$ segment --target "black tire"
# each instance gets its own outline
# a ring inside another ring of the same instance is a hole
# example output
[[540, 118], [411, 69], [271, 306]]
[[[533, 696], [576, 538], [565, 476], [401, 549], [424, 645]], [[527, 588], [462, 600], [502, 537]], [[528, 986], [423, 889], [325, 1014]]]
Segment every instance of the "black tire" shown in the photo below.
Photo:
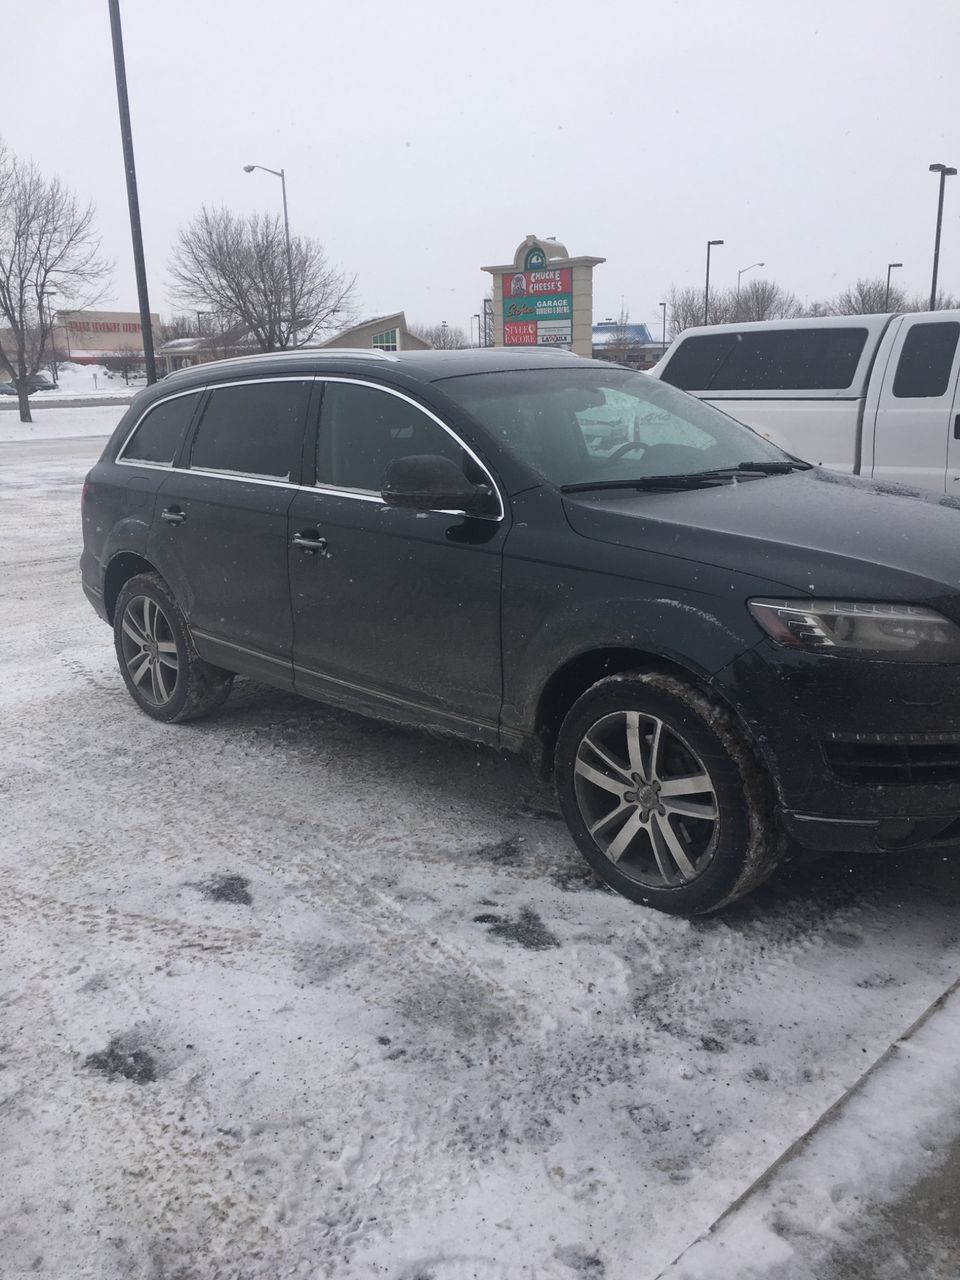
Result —
[[580, 696], [563, 721], [556, 747], [555, 780], [563, 814], [579, 849], [598, 875], [612, 888], [633, 901], [670, 913], [692, 915], [714, 911], [749, 892], [769, 877], [783, 856], [783, 843], [776, 825], [771, 789], [760, 764], [730, 714], [681, 680], [656, 673], [630, 673], [603, 679]]
[[183, 613], [163, 579], [155, 572], [132, 577], [121, 588], [114, 611], [114, 640], [120, 671], [130, 695], [141, 709], [153, 718], [168, 723], [179, 723], [208, 715], [221, 706], [230, 692], [234, 674], [207, 663], [199, 657]]

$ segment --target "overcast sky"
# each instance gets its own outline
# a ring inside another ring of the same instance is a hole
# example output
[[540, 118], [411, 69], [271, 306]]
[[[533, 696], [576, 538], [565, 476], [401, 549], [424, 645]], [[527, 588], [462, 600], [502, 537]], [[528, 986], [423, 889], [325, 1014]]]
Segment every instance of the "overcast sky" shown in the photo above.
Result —
[[[657, 323], [657, 304], [671, 285], [701, 284], [707, 238], [726, 240], [714, 253], [713, 281], [735, 285], [737, 269], [763, 259], [767, 274], [809, 301], [902, 260], [899, 279], [912, 293], [929, 289], [936, 201], [932, 161], [960, 166], [960, 0], [432, 0], [123, 0], [124, 37], [152, 310], [172, 311], [165, 267], [176, 231], [206, 203], [242, 211], [279, 208], [279, 180], [241, 171], [244, 162], [286, 168], [292, 229], [321, 239], [332, 259], [357, 276], [361, 314], [406, 310], [408, 321], [468, 326], [488, 286], [480, 265], [507, 261], [526, 233], [558, 237], [572, 252], [606, 257], [595, 273], [595, 319], [616, 313], [622, 297], [633, 319]], [[95, 202], [105, 249], [116, 262], [112, 305], [137, 309], [106, 0], [43, 0], [4, 6], [0, 129], [11, 147]], [[960, 177], [948, 182], [940, 281], [943, 289], [960, 294]]]

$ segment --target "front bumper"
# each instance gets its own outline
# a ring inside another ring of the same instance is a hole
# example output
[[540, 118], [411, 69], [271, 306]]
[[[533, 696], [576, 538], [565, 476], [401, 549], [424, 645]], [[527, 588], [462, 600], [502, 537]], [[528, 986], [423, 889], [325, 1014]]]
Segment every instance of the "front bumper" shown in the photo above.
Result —
[[775, 785], [783, 826], [793, 840], [806, 848], [871, 851], [960, 845], [960, 665], [880, 663], [789, 651], [766, 640], [722, 671], [714, 682], [746, 723]]
[[953, 814], [930, 815], [873, 820], [845, 819], [795, 813], [780, 810], [781, 827], [792, 842], [804, 849], [825, 852], [881, 853], [886, 852], [931, 850], [960, 846], [960, 810]]

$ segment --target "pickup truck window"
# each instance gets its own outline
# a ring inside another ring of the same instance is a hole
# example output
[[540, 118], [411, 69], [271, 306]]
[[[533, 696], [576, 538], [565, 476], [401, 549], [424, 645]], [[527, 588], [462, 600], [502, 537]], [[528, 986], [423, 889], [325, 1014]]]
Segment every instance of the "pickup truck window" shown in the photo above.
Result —
[[846, 327], [819, 327], [808, 329], [789, 329], [693, 335], [680, 342], [662, 374], [662, 380], [687, 391], [728, 390], [843, 390], [852, 384], [867, 338], [867, 329]]
[[915, 323], [908, 333], [903, 345], [894, 381], [893, 394], [895, 398], [939, 398], [948, 391], [950, 375], [960, 334], [960, 323], [954, 322]]

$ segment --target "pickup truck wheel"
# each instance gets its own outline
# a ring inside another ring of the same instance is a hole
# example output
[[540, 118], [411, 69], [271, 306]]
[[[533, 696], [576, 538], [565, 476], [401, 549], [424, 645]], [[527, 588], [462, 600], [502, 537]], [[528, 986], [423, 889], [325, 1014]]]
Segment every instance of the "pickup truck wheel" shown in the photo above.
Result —
[[587, 690], [568, 712], [560, 731], [556, 752], [556, 782], [563, 813], [581, 852], [605, 883], [630, 899], [669, 913], [691, 915], [713, 911], [745, 894], [769, 876], [780, 860], [782, 842], [777, 832], [770, 789], [759, 762], [727, 712], [681, 680], [658, 674], [629, 673], [604, 679]]
[[205, 662], [199, 657], [183, 614], [163, 579], [156, 572], [133, 577], [121, 588], [114, 611], [114, 638], [120, 671], [129, 692], [139, 707], [151, 717], [169, 723], [178, 723], [209, 714], [220, 706], [229, 694], [233, 679], [232, 674]]

